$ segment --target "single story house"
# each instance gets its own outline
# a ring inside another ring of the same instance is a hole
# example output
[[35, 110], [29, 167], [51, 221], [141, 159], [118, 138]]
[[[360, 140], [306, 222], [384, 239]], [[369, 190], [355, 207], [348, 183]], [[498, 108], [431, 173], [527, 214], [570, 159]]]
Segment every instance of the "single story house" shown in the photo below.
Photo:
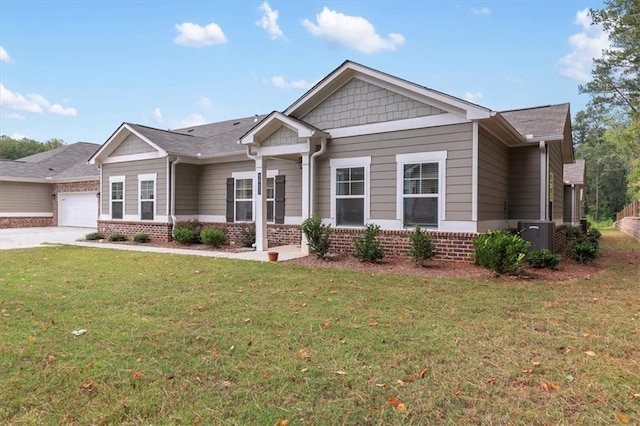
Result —
[[88, 160], [101, 145], [84, 142], [79, 142], [16, 160], [0, 160], [0, 228], [62, 226], [97, 227], [99, 179], [98, 167], [88, 164]]
[[300, 226], [304, 219], [316, 215], [333, 226], [332, 249], [350, 251], [352, 237], [361, 234], [366, 224], [378, 224], [382, 227], [381, 240], [389, 253], [407, 248], [407, 234], [416, 224], [428, 229], [437, 243], [442, 258], [465, 259], [472, 250], [472, 237], [491, 229], [515, 228], [519, 221], [552, 221], [559, 227], [555, 237], [561, 242], [565, 196], [563, 166], [574, 162], [569, 103], [499, 112], [347, 60], [283, 111], [175, 130], [165, 130], [123, 122], [89, 160], [100, 169], [100, 201], [98, 227], [103, 234], [147, 232], [153, 239], [169, 240], [174, 223], [192, 220], [226, 229], [231, 239], [237, 239], [242, 228], [255, 223], [257, 250], [266, 250], [272, 245], [297, 243], [306, 249]]

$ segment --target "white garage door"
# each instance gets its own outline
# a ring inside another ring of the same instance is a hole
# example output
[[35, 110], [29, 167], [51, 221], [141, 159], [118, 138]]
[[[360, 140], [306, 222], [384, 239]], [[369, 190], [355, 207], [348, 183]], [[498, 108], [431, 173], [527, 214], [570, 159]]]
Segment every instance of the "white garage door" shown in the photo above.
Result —
[[77, 193], [57, 193], [58, 203], [58, 226], [72, 226], [96, 228], [97, 224], [98, 206], [97, 192], [79, 192]]

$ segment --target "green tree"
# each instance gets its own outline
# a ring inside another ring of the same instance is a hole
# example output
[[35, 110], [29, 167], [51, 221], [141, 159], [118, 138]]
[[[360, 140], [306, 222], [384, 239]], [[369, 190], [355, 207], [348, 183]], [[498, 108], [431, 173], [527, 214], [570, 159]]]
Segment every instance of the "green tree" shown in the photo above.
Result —
[[64, 140], [54, 138], [45, 142], [41, 142], [31, 139], [24, 138], [19, 140], [3, 135], [0, 138], [0, 159], [14, 160], [28, 156], [60, 147], [64, 145]]

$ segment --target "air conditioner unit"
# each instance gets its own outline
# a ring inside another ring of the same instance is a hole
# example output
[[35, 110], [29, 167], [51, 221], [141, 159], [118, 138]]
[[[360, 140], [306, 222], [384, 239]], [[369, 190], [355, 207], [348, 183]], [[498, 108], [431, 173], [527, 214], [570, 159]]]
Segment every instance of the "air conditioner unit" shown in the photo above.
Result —
[[525, 240], [531, 243], [530, 251], [535, 251], [545, 249], [553, 252], [555, 244], [555, 223], [552, 221], [520, 221], [518, 224], [519, 235]]

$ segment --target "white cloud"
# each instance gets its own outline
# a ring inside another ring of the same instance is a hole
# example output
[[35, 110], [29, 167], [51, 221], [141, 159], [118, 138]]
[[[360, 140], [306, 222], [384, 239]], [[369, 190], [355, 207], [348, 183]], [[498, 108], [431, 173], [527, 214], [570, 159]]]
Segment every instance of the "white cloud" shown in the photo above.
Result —
[[66, 108], [59, 104], [52, 104], [43, 96], [39, 94], [31, 94], [23, 95], [19, 93], [15, 93], [8, 89], [0, 83], [0, 104], [8, 108], [21, 111], [25, 111], [33, 113], [40, 113], [47, 111], [55, 115], [72, 116], [76, 116], [77, 112], [75, 108], [68, 107]]
[[153, 112], [153, 116], [156, 121], [158, 124], [162, 124], [164, 121], [162, 113], [159, 107], [156, 107]]
[[203, 109], [207, 111], [211, 111], [213, 109], [213, 105], [211, 100], [209, 98], [203, 97], [198, 101], [198, 105]]
[[17, 140], [28, 139], [28, 136], [23, 134], [17, 133], [13, 133], [15, 134], [10, 135], [10, 138]]
[[7, 115], [7, 118], [12, 119], [20, 120], [24, 120], [26, 117], [17, 113], [12, 113]]
[[215, 23], [211, 23], [203, 27], [197, 24], [185, 22], [186, 23], [176, 24], [175, 27], [179, 34], [174, 40], [175, 43], [179, 45], [194, 47], [202, 47], [217, 44], [223, 44], [227, 42], [227, 39], [219, 25]]
[[464, 96], [464, 99], [470, 102], [475, 102], [483, 98], [483, 94], [480, 92], [476, 92], [474, 93], [470, 92], [466, 92]]
[[2, 45], [1, 47], [0, 45], [0, 62], [4, 62], [9, 63], [11, 62], [11, 59], [9, 55]]
[[282, 76], [272, 76], [271, 79], [271, 83], [274, 87], [284, 89], [307, 89], [313, 85], [305, 80], [299, 80], [287, 82]]
[[196, 114], [194, 113], [184, 118], [180, 121], [180, 126], [178, 127], [187, 127], [196, 126], [204, 124], [208, 123], [207, 122], [201, 114]]
[[472, 13], [475, 15], [489, 15], [490, 13], [490, 9], [487, 7], [483, 7], [481, 8], [474, 8], [472, 9]]
[[404, 35], [397, 33], [390, 33], [386, 39], [377, 34], [374, 26], [364, 18], [356, 16], [349, 16], [329, 9], [325, 6], [320, 14], [316, 15], [316, 24], [307, 19], [303, 19], [303, 26], [313, 35], [333, 44], [339, 45], [354, 49], [365, 54], [370, 54], [385, 51], [394, 51], [405, 42]]
[[284, 36], [284, 35], [277, 22], [279, 16], [279, 12], [277, 10], [273, 10], [265, 0], [260, 7], [260, 9], [263, 13], [260, 20], [255, 23], [263, 28], [269, 35], [271, 39], [276, 39]]
[[576, 13], [576, 17], [574, 23], [582, 27], [582, 32], [574, 34], [569, 37], [569, 44], [572, 49], [571, 53], [567, 54], [559, 60], [560, 74], [577, 81], [585, 82], [591, 79], [591, 69], [594, 59], [602, 57], [602, 51], [611, 47], [607, 32], [605, 32], [601, 25], [592, 25], [592, 20], [589, 14], [589, 9], [585, 9]]

